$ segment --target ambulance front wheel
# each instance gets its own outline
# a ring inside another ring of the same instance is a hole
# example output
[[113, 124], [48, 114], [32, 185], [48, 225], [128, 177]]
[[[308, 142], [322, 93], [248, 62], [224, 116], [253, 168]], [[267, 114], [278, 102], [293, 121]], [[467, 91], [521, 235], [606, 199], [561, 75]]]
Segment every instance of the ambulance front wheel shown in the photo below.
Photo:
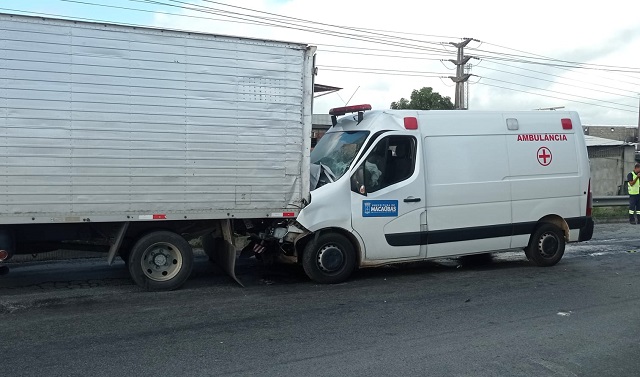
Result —
[[305, 247], [302, 258], [302, 263], [305, 273], [313, 280], [318, 283], [329, 284], [341, 283], [348, 279], [354, 270], [356, 263], [356, 257], [354, 248], [350, 241], [342, 235], [337, 233], [323, 233], [315, 240], [310, 241]]
[[552, 266], [558, 263], [563, 256], [565, 248], [565, 239], [563, 231], [555, 225], [549, 223], [540, 225], [532, 236], [529, 246], [525, 249], [525, 253], [528, 259], [537, 266]]

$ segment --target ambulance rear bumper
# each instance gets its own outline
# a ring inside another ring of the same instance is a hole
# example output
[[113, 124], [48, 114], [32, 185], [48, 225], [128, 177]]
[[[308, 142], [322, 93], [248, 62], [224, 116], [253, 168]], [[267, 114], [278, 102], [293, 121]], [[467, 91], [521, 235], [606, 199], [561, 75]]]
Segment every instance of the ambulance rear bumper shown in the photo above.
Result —
[[579, 242], [586, 241], [590, 240], [592, 238], [594, 229], [594, 222], [592, 218], [587, 216], [586, 220], [586, 224], [581, 228], [580, 229], [579, 238]]

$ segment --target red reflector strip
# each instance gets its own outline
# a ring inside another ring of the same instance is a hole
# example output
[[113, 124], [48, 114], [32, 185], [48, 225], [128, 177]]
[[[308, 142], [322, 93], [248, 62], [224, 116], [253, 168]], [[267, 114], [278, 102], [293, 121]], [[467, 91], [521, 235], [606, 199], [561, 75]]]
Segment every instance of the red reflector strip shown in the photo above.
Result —
[[283, 215], [283, 217], [295, 217], [295, 213], [293, 212], [285, 212], [281, 215]]
[[561, 118], [562, 128], [565, 130], [571, 130], [572, 128], [572, 120], [568, 118], [563, 118], [562, 120]]
[[154, 214], [153, 217], [154, 220], [165, 220], [167, 219], [166, 214]]
[[417, 118], [413, 117], [405, 117], [404, 119], [404, 123], [405, 129], [410, 130], [417, 130], [418, 128]]

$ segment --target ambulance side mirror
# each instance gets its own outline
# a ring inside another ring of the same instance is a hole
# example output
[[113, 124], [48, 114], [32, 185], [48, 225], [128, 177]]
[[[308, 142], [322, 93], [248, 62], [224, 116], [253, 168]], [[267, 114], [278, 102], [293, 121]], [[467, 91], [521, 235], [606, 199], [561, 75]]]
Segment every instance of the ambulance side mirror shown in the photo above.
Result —
[[364, 164], [357, 169], [351, 177], [351, 191], [362, 195], [367, 196], [366, 188], [364, 184]]

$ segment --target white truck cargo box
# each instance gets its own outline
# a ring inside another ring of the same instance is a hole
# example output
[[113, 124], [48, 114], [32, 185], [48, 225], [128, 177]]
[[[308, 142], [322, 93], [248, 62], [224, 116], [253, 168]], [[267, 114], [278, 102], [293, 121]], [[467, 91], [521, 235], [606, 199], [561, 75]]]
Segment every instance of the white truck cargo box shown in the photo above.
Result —
[[296, 215], [309, 190], [308, 184], [314, 47], [300, 44], [146, 28], [56, 20], [1, 14], [0, 19], [0, 167], [3, 181], [0, 185], [0, 224], [30, 223], [199, 219], [287, 217]]

